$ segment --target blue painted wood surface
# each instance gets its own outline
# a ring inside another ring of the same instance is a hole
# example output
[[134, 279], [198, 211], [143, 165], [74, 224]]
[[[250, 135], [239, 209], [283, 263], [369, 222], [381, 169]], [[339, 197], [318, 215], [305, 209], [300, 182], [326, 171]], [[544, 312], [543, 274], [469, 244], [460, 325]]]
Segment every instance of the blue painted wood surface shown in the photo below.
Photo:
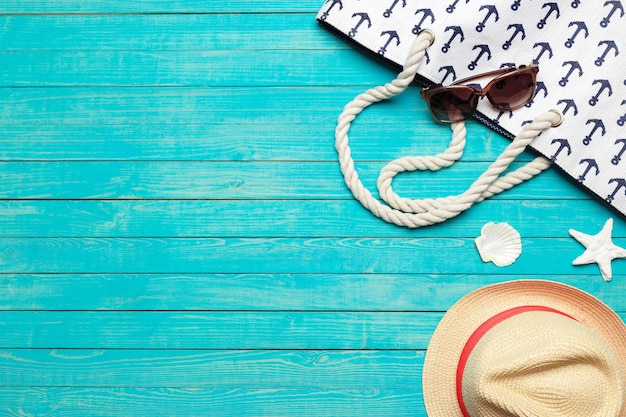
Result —
[[[421, 393], [421, 368], [428, 341], [441, 316], [459, 297], [484, 285], [521, 278], [557, 280], [591, 292], [626, 318], [626, 260], [613, 262], [614, 281], [604, 284], [596, 265], [575, 267], [570, 264], [584, 249], [567, 234], [570, 227], [594, 235], [609, 217], [615, 218], [614, 242], [626, 247], [626, 222], [554, 170], [481, 204], [453, 220], [426, 229], [406, 230], [379, 221], [354, 201], [342, 182], [333, 145], [334, 122], [344, 104], [365, 88], [389, 81], [395, 74], [319, 28], [313, 17], [323, 1], [208, 1], [3, 0], [0, 13], [0, 416], [425, 416]], [[394, 157], [440, 152], [449, 140], [449, 128], [434, 124], [415, 90], [369, 109], [353, 128], [351, 140], [360, 176], [374, 190], [378, 170]], [[463, 161], [443, 172], [401, 175], [394, 187], [402, 195], [435, 197], [461, 192], [507, 144], [506, 139], [475, 123], [469, 123], [469, 143]], [[524, 252], [516, 264], [502, 269], [482, 263], [472, 241], [488, 221], [507, 221], [522, 233]]]

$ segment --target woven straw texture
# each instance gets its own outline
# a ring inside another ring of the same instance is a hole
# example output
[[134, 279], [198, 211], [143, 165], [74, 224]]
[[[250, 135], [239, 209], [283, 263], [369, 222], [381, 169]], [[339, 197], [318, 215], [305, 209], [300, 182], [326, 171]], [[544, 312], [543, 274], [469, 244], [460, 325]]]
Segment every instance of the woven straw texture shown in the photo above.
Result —
[[[458, 362], [465, 344], [477, 327], [500, 312], [522, 306], [545, 306], [567, 314], [583, 325], [591, 332], [595, 332], [608, 346], [619, 363], [619, 371], [623, 379], [626, 366], [626, 326], [610, 308], [594, 297], [573, 287], [554, 282], [529, 280], [522, 280], [488, 286], [469, 294], [456, 303], [443, 317], [432, 338], [426, 356], [423, 374], [423, 388], [425, 404], [429, 417], [450, 417], [463, 416], [457, 401], [455, 381]], [[501, 342], [505, 345], [513, 346], [516, 342], [524, 342], [519, 334]], [[615, 387], [602, 387], [605, 397], [619, 395], [619, 391], [611, 392]], [[571, 411], [560, 415], [594, 415], [585, 410], [578, 412]], [[620, 417], [626, 416], [626, 407], [616, 414]], [[505, 337], [497, 334], [498, 326], [491, 330], [501, 339]], [[523, 313], [518, 320], [524, 320], [523, 316], [529, 317], [529, 313]], [[561, 406], [565, 409], [576, 406], [570, 404]], [[562, 318], [567, 322], [577, 323], [569, 318]], [[471, 361], [476, 359], [469, 358], [468, 367], [473, 366]], [[572, 332], [581, 335], [580, 328]], [[502, 413], [494, 415], [523, 415]], [[556, 315], [552, 313], [531, 313], [536, 314]], [[567, 329], [561, 329], [557, 333], [562, 333]], [[567, 345], [568, 341], [564, 341], [562, 347]]]

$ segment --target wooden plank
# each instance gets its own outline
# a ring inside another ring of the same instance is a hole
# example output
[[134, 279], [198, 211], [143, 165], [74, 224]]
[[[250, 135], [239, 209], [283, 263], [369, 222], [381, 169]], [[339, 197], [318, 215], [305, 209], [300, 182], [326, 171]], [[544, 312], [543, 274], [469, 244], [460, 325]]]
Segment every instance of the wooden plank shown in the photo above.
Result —
[[[54, 160], [157, 160], [234, 161], [270, 160], [283, 161], [337, 161], [337, 155], [334, 145], [334, 121], [317, 124], [292, 124], [287, 121], [276, 118], [265, 123], [247, 124], [243, 130], [239, 124], [202, 123], [182, 124], [141, 124], [119, 125], [104, 124], [84, 125], [60, 124], [54, 115], [49, 114], [50, 125], [36, 124], [0, 124], [0, 160], [39, 160], [43, 161]], [[373, 125], [358, 123], [351, 131], [350, 140], [356, 160], [390, 161], [402, 156], [415, 155], [431, 155], [443, 152], [450, 140], [450, 131], [447, 127], [431, 122], [420, 123], [420, 118], [426, 118], [425, 108], [415, 108], [417, 123], [396, 123], [385, 127], [385, 134], [372, 134]], [[494, 161], [509, 141], [475, 122], [469, 122], [468, 127], [470, 137], [462, 161]], [[526, 152], [518, 157], [519, 161], [531, 159], [532, 155]], [[304, 112], [314, 111], [314, 108], [303, 108]], [[247, 123], [246, 117], [242, 117], [240, 122]]]
[[202, 0], [145, 0], [130, 2], [123, 0], [91, 0], [87, 2], [79, 0], [4, 0], [0, 6], [0, 14], [78, 14], [103, 13], [108, 14], [131, 13], [163, 13], [167, 14], [202, 13], [268, 13], [281, 12], [300, 13], [304, 12], [308, 13], [315, 12], [324, 6], [324, 0], [303, 0], [296, 2], [285, 0], [277, 0], [269, 2], [257, 0], [229, 0], [227, 4], [215, 1], [209, 2]]
[[[592, 232], [601, 229], [611, 212], [601, 207], [598, 202], [587, 200], [531, 200], [525, 201], [511, 200], [487, 201], [480, 203], [464, 214], [443, 224], [417, 230], [397, 227], [380, 220], [353, 200], [306, 200], [50, 200], [0, 201], [0, 232], [5, 237], [249, 237], [252, 232], [255, 237], [330, 237], [335, 236], [378, 237], [477, 237], [483, 225], [491, 221], [506, 221], [514, 226], [524, 238], [537, 237], [562, 237], [570, 228]], [[626, 223], [618, 220], [614, 222], [613, 237], [626, 237]], [[561, 212], [576, 212], [574, 219], [561, 216]], [[538, 219], [529, 223], [528, 218]]]
[[[389, 77], [380, 77], [363, 85], [357, 85], [293, 86], [289, 85], [260, 87], [241, 86], [236, 88], [220, 87], [207, 87], [187, 88], [146, 86], [142, 88], [134, 86], [97, 88], [61, 87], [33, 88], [0, 88], [0, 98], [5, 104], [0, 119], [0, 126], [45, 126], [141, 125], [220, 124], [243, 125], [274, 123], [290, 125], [303, 124], [313, 126], [319, 124], [335, 128], [337, 119], [344, 106], [357, 95], [380, 82], [389, 82]], [[381, 126], [403, 123], [409, 136], [414, 131], [420, 132], [423, 125], [438, 127], [446, 144], [451, 135], [449, 126], [436, 124], [429, 113], [426, 104], [418, 95], [419, 89], [412, 86], [409, 91], [390, 100], [370, 107], [354, 124], [352, 131], [358, 131], [359, 126], [364, 126], [369, 136], [394, 140], [379, 130]], [[470, 131], [467, 138], [473, 138], [474, 131]], [[490, 132], [492, 137], [500, 136]]]
[[[274, 123], [278, 120], [287, 125], [329, 125], [333, 128], [344, 105], [371, 84], [366, 86], [334, 87], [334, 84], [321, 87], [298, 87], [278, 86], [259, 88], [246, 87], [228, 88], [160, 88], [156, 87], [92, 88], [0, 88], [0, 100], [5, 103], [0, 118], [0, 126], [9, 125], [31, 126], [44, 125], [118, 125], [221, 124], [242, 125]], [[370, 117], [362, 117], [358, 122], [367, 126], [397, 123], [402, 120], [433, 125], [432, 117], [428, 116], [426, 104], [414, 94], [405, 94], [395, 97], [393, 101], [375, 106], [368, 110]]]
[[[312, 238], [50, 238], [33, 237], [29, 238], [0, 238], [0, 265], [5, 273], [383, 273], [409, 273], [432, 274], [492, 274], [499, 270], [490, 263], [481, 263], [472, 238], [350, 238], [344, 237]], [[574, 238], [525, 238], [524, 252], [517, 261], [506, 269], [508, 274], [551, 275], [591, 274], [599, 271], [596, 265], [572, 266], [571, 262], [585, 250]], [[615, 272], [620, 273], [624, 260], [615, 260], [614, 264]], [[626, 238], [613, 238], [614, 244], [625, 247]]]
[[440, 313], [401, 312], [397, 313], [344, 312], [97, 312], [0, 312], [1, 349], [182, 349], [255, 350], [278, 349], [282, 350], [387, 349], [417, 350], [426, 348], [430, 337], [441, 317]]
[[186, 389], [170, 388], [151, 389], [70, 387], [64, 388], [0, 388], [0, 396], [3, 400], [0, 410], [10, 415], [61, 415], [66, 417], [103, 416], [119, 415], [140, 417], [151, 416], [183, 417], [206, 416], [208, 412], [213, 417], [287, 417], [296, 415], [303, 417], [333, 417], [339, 415], [346, 417], [374, 416], [379, 417], [426, 417], [420, 388], [417, 386], [410, 390], [381, 390], [374, 387], [362, 390], [355, 390], [237, 389], [230, 390], [193, 388]]
[[68, 386], [158, 388], [163, 387], [235, 389], [310, 389], [357, 390], [370, 388], [411, 390], [420, 386], [424, 351], [402, 350], [384, 351], [362, 350], [329, 351], [281, 350], [175, 350], [42, 350], [0, 350], [0, 387], [64, 387]]
[[[161, 161], [109, 162], [105, 161], [11, 162], [0, 164], [0, 198], [9, 199], [225, 199], [348, 199], [352, 196], [345, 186], [338, 162], [249, 162]], [[488, 163], [466, 161], [444, 171], [430, 172], [419, 172], [403, 175], [394, 182], [394, 191], [407, 198], [435, 198], [462, 193], [489, 167]], [[565, 181], [556, 170], [550, 170], [529, 182], [513, 188], [494, 198], [519, 199], [535, 199], [540, 189], [542, 199], [574, 199], [585, 198], [584, 192], [571, 183]], [[376, 192], [376, 180], [385, 163], [362, 162], [356, 168], [363, 182], [372, 192]], [[512, 169], [519, 167], [520, 163], [513, 163]]]
[[[232, 87], [246, 86], [263, 87], [280, 85], [289, 86], [318, 86], [375, 85], [390, 81], [396, 76], [381, 65], [372, 64], [372, 60], [354, 49], [328, 50], [319, 49], [294, 51], [268, 50], [193, 51], [101, 51], [0, 52], [0, 87], [116, 87], [120, 86], [205, 87], [209, 86]], [[365, 66], [369, 71], [354, 71]], [[289, 60], [290, 65], [282, 65]]]
[[250, 274], [75, 274], [62, 273], [50, 274], [0, 274], [0, 310], [25, 310], [52, 311], [56, 310], [141, 311], [344, 311], [396, 312], [409, 311], [445, 311], [459, 299], [470, 292], [486, 285], [521, 279], [538, 279], [555, 281], [574, 286], [588, 292], [601, 300], [615, 310], [625, 311], [624, 298], [626, 283], [624, 263], [615, 262], [613, 281], [608, 284], [603, 281], [598, 271], [591, 268], [573, 275], [544, 274], [532, 275], [525, 273], [519, 275], [511, 274], [506, 271], [478, 275], [401, 273], [397, 274]]
[[347, 49], [352, 46], [320, 28], [313, 14], [273, 13], [263, 14], [220, 13], [216, 14], [184, 14], [62, 15], [24, 15], [0, 16], [0, 51], [102, 51], [109, 50], [142, 51], [175, 51], [264, 50], [269, 49], [290, 51], [312, 49]]
[[[425, 350], [432, 335], [443, 313], [423, 312], [242, 312], [185, 312], [0, 312], [1, 349], [154, 349], [177, 350], [181, 349], [202, 350], [380, 350]], [[621, 313], [622, 320], [626, 313]]]
[[[625, 261], [614, 261], [614, 282], [603, 283], [596, 265], [573, 267], [570, 262], [585, 249], [566, 234], [569, 227], [595, 234], [611, 214], [554, 170], [441, 226], [411, 232], [383, 223], [358, 206], [342, 184], [333, 144], [334, 122], [343, 105], [363, 89], [389, 80], [394, 74], [317, 27], [313, 17], [324, 1], [290, 3], [235, 0], [227, 3], [185, 0], [104, 1], [6, 0], [0, 6], [0, 32], [0, 101], [0, 181], [0, 405], [0, 415], [265, 416], [425, 416], [420, 386], [424, 349], [443, 312], [461, 296], [486, 284], [521, 278], [543, 278], [571, 284], [594, 294], [624, 316]], [[372, 188], [379, 168], [395, 156], [437, 153], [446, 145], [449, 130], [433, 123], [415, 89], [391, 102], [369, 109], [350, 131], [360, 174]], [[508, 142], [474, 124], [464, 162], [452, 171], [400, 178], [395, 189], [403, 194], [444, 195], [461, 190]], [[502, 269], [481, 262], [472, 241], [482, 224], [491, 220], [512, 222], [522, 233], [525, 252], [514, 266]], [[626, 223], [615, 223], [615, 243], [626, 246]]]
[[[14, 159], [44, 159], [50, 152], [47, 147], [52, 146], [56, 157], [66, 159], [155, 159], [154, 153], [168, 159], [181, 159], [189, 155], [193, 159], [250, 159], [258, 150], [263, 154], [277, 140], [270, 158], [312, 160], [318, 152], [324, 152], [324, 158], [336, 159], [333, 146], [335, 121], [341, 110], [339, 103], [348, 103], [362, 87], [325, 89], [309, 88], [240, 88], [233, 90], [218, 88], [178, 89], [180, 88], [140, 88], [81, 89], [69, 88], [0, 88], [0, 99], [7, 103], [0, 117], [0, 140], [3, 144], [0, 155], [5, 160], [12, 157], [11, 150], [17, 148]], [[356, 160], [368, 159], [387, 160], [409, 155], [435, 154], [444, 151], [450, 139], [449, 127], [434, 123], [424, 102], [407, 93], [395, 98], [390, 102], [374, 106], [351, 129], [351, 142]], [[508, 143], [505, 139], [473, 121], [468, 126], [468, 144], [465, 160], [493, 161]], [[390, 126], [388, 133], [379, 132], [380, 123]], [[519, 160], [529, 160], [535, 155], [524, 153]], [[32, 147], [33, 141], [41, 142], [41, 146]], [[311, 158], [305, 157], [309, 146]], [[260, 92], [265, 100], [258, 101]], [[66, 157], [62, 152], [69, 149]]]
[[[0, 117], [0, 155], [5, 159], [169, 159], [236, 160], [249, 159], [312, 160], [337, 160], [334, 144], [335, 121], [341, 109], [336, 101], [350, 99], [360, 90], [356, 87], [325, 90], [310, 88], [269, 88], [260, 90], [265, 101], [258, 103], [259, 90], [239, 87], [235, 92], [224, 89], [178, 89], [136, 88], [98, 89], [0, 89], [0, 94], [6, 105]], [[434, 123], [424, 102], [408, 94], [367, 110], [367, 117], [358, 120], [351, 130], [351, 142], [356, 160], [370, 159], [388, 160], [407, 155], [435, 154], [443, 151], [451, 139], [449, 126]], [[476, 122], [468, 122], [468, 141], [465, 159], [492, 161], [509, 142]], [[384, 134], [378, 132], [378, 124], [384, 120], [396, 122], [387, 124]], [[318, 115], [315, 119], [302, 119]], [[237, 114], [233, 108], [241, 109]]]
[[[201, 91], [181, 89], [147, 89], [160, 102], [161, 108], [141, 90], [134, 89], [94, 90], [56, 89], [0, 89], [7, 104], [0, 118], [0, 158], [5, 160], [36, 159], [93, 159], [242, 160], [337, 160], [334, 144], [335, 120], [340, 111], [340, 107], [329, 103], [333, 95], [342, 94], [347, 102], [356, 91], [345, 90], [322, 92], [312, 89], [264, 89], [263, 94], [267, 99], [262, 106], [253, 102], [257, 94], [247, 89], [238, 89], [237, 98], [223, 89], [205, 89]], [[450, 140], [450, 128], [434, 123], [423, 100], [415, 101], [407, 95], [370, 109], [351, 129], [351, 143], [356, 160], [389, 160], [408, 155], [428, 155], [443, 152]], [[463, 160], [493, 161], [509, 142], [476, 122], [469, 122], [468, 127], [468, 143]], [[378, 123], [382, 120], [392, 121], [383, 134], [379, 132]], [[321, 114], [319, 118], [307, 124], [303, 118]], [[531, 153], [523, 153], [519, 160], [530, 160]], [[310, 95], [310, 100], [298, 100], [301, 94]], [[241, 113], [235, 114], [230, 106], [241, 108]], [[282, 102], [289, 108], [280, 108]]]

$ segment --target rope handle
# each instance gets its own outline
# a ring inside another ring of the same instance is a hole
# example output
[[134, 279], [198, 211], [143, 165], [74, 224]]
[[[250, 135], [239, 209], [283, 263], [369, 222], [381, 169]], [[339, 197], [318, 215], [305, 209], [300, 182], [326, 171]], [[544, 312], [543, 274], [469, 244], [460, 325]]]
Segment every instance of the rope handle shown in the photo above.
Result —
[[521, 133], [508, 145], [502, 153], [474, 183], [464, 192], [459, 195], [433, 199], [412, 199], [402, 198], [393, 191], [392, 180], [398, 173], [420, 170], [436, 171], [442, 168], [450, 166], [461, 158], [466, 144], [466, 130], [464, 121], [451, 124], [452, 138], [444, 152], [434, 156], [412, 156], [400, 158], [390, 162], [381, 170], [377, 183], [380, 196], [387, 205], [376, 199], [360, 180], [352, 158], [348, 135], [351, 124], [361, 112], [372, 104], [391, 98], [403, 92], [413, 81], [426, 50], [434, 41], [434, 34], [429, 30], [423, 30], [416, 38], [402, 72], [390, 83], [367, 90], [348, 103], [339, 117], [335, 133], [335, 146], [338, 153], [341, 170], [346, 184], [356, 199], [376, 216], [390, 223], [410, 228], [415, 228], [432, 225], [454, 217], [468, 209], [474, 204], [523, 182], [537, 175], [551, 166], [551, 161], [543, 157], [538, 157], [521, 167], [502, 176], [501, 175], [515, 159], [539, 135], [548, 128], [558, 126], [562, 121], [562, 114], [556, 110], [551, 110], [539, 116], [531, 123], [525, 126]]

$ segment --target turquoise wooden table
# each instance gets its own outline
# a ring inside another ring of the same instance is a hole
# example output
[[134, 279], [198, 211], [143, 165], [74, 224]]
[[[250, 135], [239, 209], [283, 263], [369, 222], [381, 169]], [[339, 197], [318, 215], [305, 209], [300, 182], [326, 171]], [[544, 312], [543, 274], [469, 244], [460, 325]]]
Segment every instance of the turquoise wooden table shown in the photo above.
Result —
[[[604, 283], [596, 265], [571, 266], [585, 249], [567, 233], [570, 228], [596, 235], [609, 217], [615, 218], [613, 241], [626, 247], [626, 221], [593, 199], [554, 169], [475, 207], [455, 219], [433, 227], [409, 230], [384, 223], [363, 209], [344, 186], [333, 144], [334, 123], [344, 104], [366, 88], [389, 81], [395, 74], [320, 28], [314, 20], [322, 0], [289, 1], [95, 0], [2, 0], [0, 16], [0, 416], [360, 416], [425, 416], [421, 392], [421, 367], [430, 336], [445, 311], [461, 296], [486, 284], [522, 278], [557, 280], [587, 290], [626, 317], [626, 260], [613, 261], [613, 281]], [[351, 143], [360, 176], [374, 190], [378, 170], [396, 156], [435, 154], [446, 147], [449, 128], [433, 123], [416, 89], [370, 109], [353, 127]], [[463, 191], [509, 142], [478, 124], [470, 122], [468, 147], [462, 161], [444, 172], [402, 175], [394, 187], [401, 195], [437, 197]], [[483, 225], [489, 221], [509, 223], [521, 232], [524, 251], [516, 263], [503, 269], [481, 261], [473, 242]]]

